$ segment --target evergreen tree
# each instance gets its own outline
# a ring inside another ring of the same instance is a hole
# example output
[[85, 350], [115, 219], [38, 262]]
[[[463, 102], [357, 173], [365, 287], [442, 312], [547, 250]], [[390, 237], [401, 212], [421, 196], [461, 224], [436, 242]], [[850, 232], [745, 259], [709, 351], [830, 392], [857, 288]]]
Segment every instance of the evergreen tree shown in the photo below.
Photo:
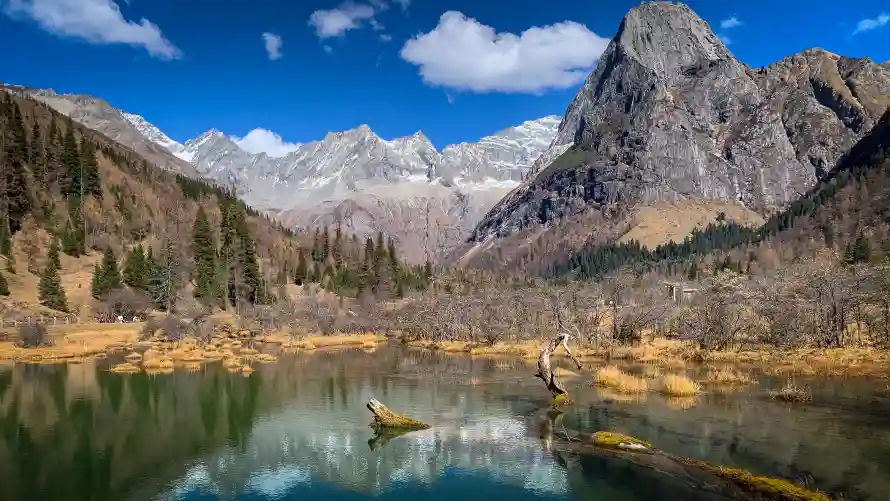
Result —
[[102, 198], [102, 193], [99, 176], [99, 172], [95, 149], [92, 143], [86, 138], [82, 136], [80, 149], [81, 155], [81, 163], [80, 167], [81, 171], [84, 194], [89, 194], [97, 198]]
[[11, 233], [7, 218], [3, 217], [0, 221], [0, 254], [12, 258], [12, 246]]
[[330, 254], [330, 243], [329, 230], [326, 224], [321, 234], [322, 241], [321, 242], [320, 262], [325, 264]]
[[78, 197], [68, 197], [68, 207], [69, 217], [65, 227], [62, 239], [62, 251], [73, 257], [77, 257], [86, 254], [85, 235], [81, 209], [81, 199]]
[[38, 294], [40, 304], [46, 307], [60, 311], [67, 312], [68, 310], [66, 295], [61, 285], [61, 281], [58, 273], [58, 269], [54, 264], [51, 259], [47, 259], [43, 274], [41, 276], [38, 286]]
[[335, 230], [334, 242], [332, 248], [332, 252], [334, 261], [337, 268], [339, 269], [343, 267], [342, 246], [342, 232], [341, 225], [338, 223]]
[[73, 127], [68, 126], [62, 143], [61, 162], [61, 166], [65, 172], [62, 178], [60, 187], [63, 194], [73, 198], [75, 197], [79, 200], [87, 192], [84, 189], [81, 157], [78, 147], [77, 141], [74, 135]]
[[19, 230], [25, 217], [32, 210], [32, 203], [30, 194], [28, 190], [28, 182], [25, 164], [27, 160], [27, 141], [25, 129], [17, 105], [13, 104], [7, 113], [8, 126], [1, 132], [3, 147], [0, 153], [0, 162], [3, 166], [5, 177], [5, 194], [0, 193], [5, 198], [6, 206], [6, 212], [10, 234], [13, 234]]
[[91, 281], [91, 294], [94, 298], [98, 299], [102, 299], [102, 290], [104, 282], [103, 272], [102, 268], [99, 263], [95, 263], [93, 273]]
[[123, 280], [125, 284], [135, 289], [147, 290], [148, 286], [148, 274], [146, 258], [144, 249], [141, 244], [134, 247], [128, 254], [124, 264], [123, 275]]
[[47, 262], [57, 269], [61, 269], [61, 266], [59, 252], [59, 243], [57, 238], [53, 238], [47, 256]]
[[2, 273], [0, 273], [0, 296], [9, 296], [10, 294], [9, 287], [8, 289], [8, 284]]
[[687, 273], [687, 279], [691, 281], [697, 280], [698, 276], [698, 267], [696, 262], [693, 262], [690, 266]]
[[102, 299], [110, 292], [121, 287], [122, 283], [122, 279], [114, 253], [110, 246], [104, 250], [101, 266], [97, 265], [94, 274], [91, 293], [97, 299]]
[[43, 154], [44, 150], [42, 134], [39, 121], [35, 119], [32, 126], [31, 138], [29, 146], [29, 162], [35, 174], [35, 179], [41, 179], [43, 176], [38, 176], [35, 167], [42, 164]]
[[295, 273], [295, 283], [298, 285], [302, 285], [306, 281], [308, 277], [308, 273], [305, 250], [303, 248], [299, 248], [298, 257]]
[[387, 243], [387, 250], [391, 265], [393, 269], [398, 269], [399, 265], [398, 258], [395, 246], [394, 240], [389, 236]]
[[844, 263], [849, 265], [859, 263], [868, 262], [871, 257], [871, 247], [867, 238], [862, 232], [858, 232], [856, 239], [852, 243], [847, 245], [844, 255], [843, 260]]
[[216, 300], [220, 296], [217, 279], [216, 244], [211, 227], [203, 208], [199, 208], [193, 230], [193, 257], [195, 265], [195, 288], [194, 293], [195, 297], [210, 300]]

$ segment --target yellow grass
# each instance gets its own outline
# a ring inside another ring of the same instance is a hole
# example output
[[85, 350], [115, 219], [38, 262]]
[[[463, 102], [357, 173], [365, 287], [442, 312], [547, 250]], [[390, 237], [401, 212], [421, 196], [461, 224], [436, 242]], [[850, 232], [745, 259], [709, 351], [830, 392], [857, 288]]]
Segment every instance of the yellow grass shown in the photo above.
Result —
[[165, 367], [149, 368], [145, 367], [145, 373], [149, 375], [168, 375], [174, 373], [174, 367]]
[[127, 363], [118, 364], [114, 366], [109, 369], [110, 372], [125, 374], [131, 374], [140, 372], [140, 367], [131, 363], [127, 362]]
[[239, 354], [244, 355], [253, 355], [258, 353], [260, 352], [256, 349], [252, 348], [242, 348], [239, 350]]
[[195, 362], [190, 362], [183, 364], [182, 368], [189, 372], [198, 372], [202, 370], [203, 366], [203, 364]]
[[611, 365], [599, 369], [596, 374], [594, 380], [595, 384], [612, 389], [619, 392], [628, 394], [641, 393], [645, 393], [650, 389], [647, 380], [622, 372], [617, 366]]
[[684, 375], [674, 374], [669, 374], [662, 377], [660, 381], [660, 392], [666, 395], [676, 397], [687, 397], [694, 396], [701, 392], [701, 386], [696, 382]]
[[[36, 362], [41, 361], [64, 360], [72, 358], [96, 355], [131, 345], [137, 341], [140, 329], [139, 324], [98, 324], [94, 325], [70, 326], [64, 329], [47, 329], [55, 342], [55, 346], [44, 348], [17, 348], [13, 342], [0, 342], [0, 360], [32, 361]], [[56, 331], [60, 335], [53, 335]]]
[[275, 362], [279, 359], [278, 358], [272, 355], [268, 354], [259, 354], [252, 358], [261, 363], [271, 363]]
[[158, 356], [144, 359], [142, 364], [145, 369], [159, 370], [162, 369], [174, 369], [174, 362], [172, 358], [165, 356]]
[[648, 393], [643, 393], [625, 394], [603, 386], [597, 386], [595, 389], [598, 396], [602, 399], [618, 403], [639, 403], [645, 401], [648, 397]]
[[241, 372], [244, 374], [250, 374], [254, 372], [254, 370], [251, 366], [247, 365], [245, 365], [241, 367]]
[[319, 348], [350, 347], [364, 347], [386, 341], [386, 336], [379, 334], [359, 334], [355, 335], [337, 334], [327, 335], [320, 335], [306, 336], [295, 342], [295, 346], [300, 349], [309, 350]]
[[722, 385], [743, 385], [753, 383], [753, 379], [746, 373], [727, 367], [722, 367], [718, 368], [713, 368], [709, 369], [704, 380], [708, 383]]

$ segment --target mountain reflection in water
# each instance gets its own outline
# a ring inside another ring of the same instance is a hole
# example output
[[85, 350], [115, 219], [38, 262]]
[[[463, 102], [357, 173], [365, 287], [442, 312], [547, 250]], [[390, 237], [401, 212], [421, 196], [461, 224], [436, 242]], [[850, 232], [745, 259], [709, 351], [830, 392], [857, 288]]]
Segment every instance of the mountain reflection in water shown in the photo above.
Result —
[[[715, 500], [728, 498], [699, 491], [679, 479], [616, 459], [545, 448], [537, 428], [549, 395], [531, 375], [532, 367], [384, 347], [371, 354], [359, 350], [286, 356], [245, 378], [212, 365], [197, 373], [178, 372], [164, 376], [110, 374], [94, 362], [61, 366], [18, 365], [0, 368], [0, 499], [120, 500], [287, 499], [443, 499], [469, 501], [486, 499]], [[843, 391], [826, 381], [834, 407], [793, 408], [770, 401], [755, 391], [725, 396], [705, 395], [692, 410], [674, 409], [655, 395], [640, 403], [607, 400], [580, 378], [568, 383], [579, 402], [560, 421], [574, 430], [618, 429], [641, 437], [670, 452], [746, 468], [761, 474], [793, 477], [806, 474], [816, 489], [845, 491], [861, 499], [890, 499], [890, 445], [887, 422], [870, 416], [874, 405], [887, 410], [887, 401], [874, 385], [848, 383]], [[365, 403], [374, 396], [395, 410], [431, 423], [433, 428], [386, 439], [374, 437]], [[825, 456], [830, 449], [844, 453]]]

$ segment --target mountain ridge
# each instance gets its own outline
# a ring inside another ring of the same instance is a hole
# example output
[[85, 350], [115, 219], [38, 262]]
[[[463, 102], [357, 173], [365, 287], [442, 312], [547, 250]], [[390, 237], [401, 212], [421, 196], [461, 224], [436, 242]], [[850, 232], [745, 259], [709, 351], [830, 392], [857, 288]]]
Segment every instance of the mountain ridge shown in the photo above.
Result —
[[22, 92], [31, 95], [86, 125], [141, 152], [155, 151], [154, 163], [169, 170], [202, 179], [230, 188], [249, 205], [276, 217], [289, 226], [299, 228], [325, 224], [345, 226], [344, 230], [363, 235], [375, 235], [381, 231], [395, 238], [410, 262], [434, 259], [459, 244], [488, 209], [525, 178], [529, 169], [551, 142], [560, 118], [552, 115], [506, 127], [475, 142], [463, 142], [437, 149], [421, 129], [408, 136], [384, 140], [365, 123], [349, 130], [327, 132], [322, 139], [300, 144], [292, 151], [282, 156], [248, 152], [238, 144], [238, 139], [213, 128], [180, 144], [141, 115], [115, 108], [103, 100], [78, 94], [59, 94], [52, 91], [15, 86]]

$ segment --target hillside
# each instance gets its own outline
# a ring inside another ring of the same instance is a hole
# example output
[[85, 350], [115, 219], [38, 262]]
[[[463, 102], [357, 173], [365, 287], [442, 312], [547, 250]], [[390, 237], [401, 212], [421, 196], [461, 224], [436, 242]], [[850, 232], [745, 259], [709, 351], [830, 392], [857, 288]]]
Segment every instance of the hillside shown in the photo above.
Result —
[[[113, 291], [122, 288], [146, 297], [155, 309], [186, 308], [197, 300], [209, 306], [238, 308], [274, 301], [288, 284], [317, 281], [342, 294], [358, 294], [362, 289], [399, 291], [414, 271], [400, 266], [397, 247], [381, 236], [368, 243], [335, 229], [296, 233], [254, 210], [223, 189], [154, 166], [136, 152], [78, 124], [38, 101], [1, 91], [0, 96], [0, 163], [3, 167], [0, 236], [1, 274], [11, 294], [0, 297], [4, 315], [47, 308], [78, 313], [94, 311]], [[385, 260], [394, 263], [382, 271], [372, 267]]]
[[597, 66], [568, 108], [553, 142], [542, 158], [556, 158], [552, 163], [538, 162], [532, 176], [498, 203], [475, 228], [469, 244], [458, 254], [464, 264], [519, 268], [551, 256], [568, 253], [586, 244], [612, 242], [633, 230], [638, 207], [668, 203], [685, 207], [687, 217], [695, 218], [701, 201], [737, 205], [742, 220], [756, 220], [781, 210], [829, 174], [844, 153], [869, 132], [890, 104], [890, 69], [866, 59], [847, 58], [812, 48], [764, 68], [750, 69], [734, 57], [703, 20], [685, 5], [654, 1], [630, 9]]

